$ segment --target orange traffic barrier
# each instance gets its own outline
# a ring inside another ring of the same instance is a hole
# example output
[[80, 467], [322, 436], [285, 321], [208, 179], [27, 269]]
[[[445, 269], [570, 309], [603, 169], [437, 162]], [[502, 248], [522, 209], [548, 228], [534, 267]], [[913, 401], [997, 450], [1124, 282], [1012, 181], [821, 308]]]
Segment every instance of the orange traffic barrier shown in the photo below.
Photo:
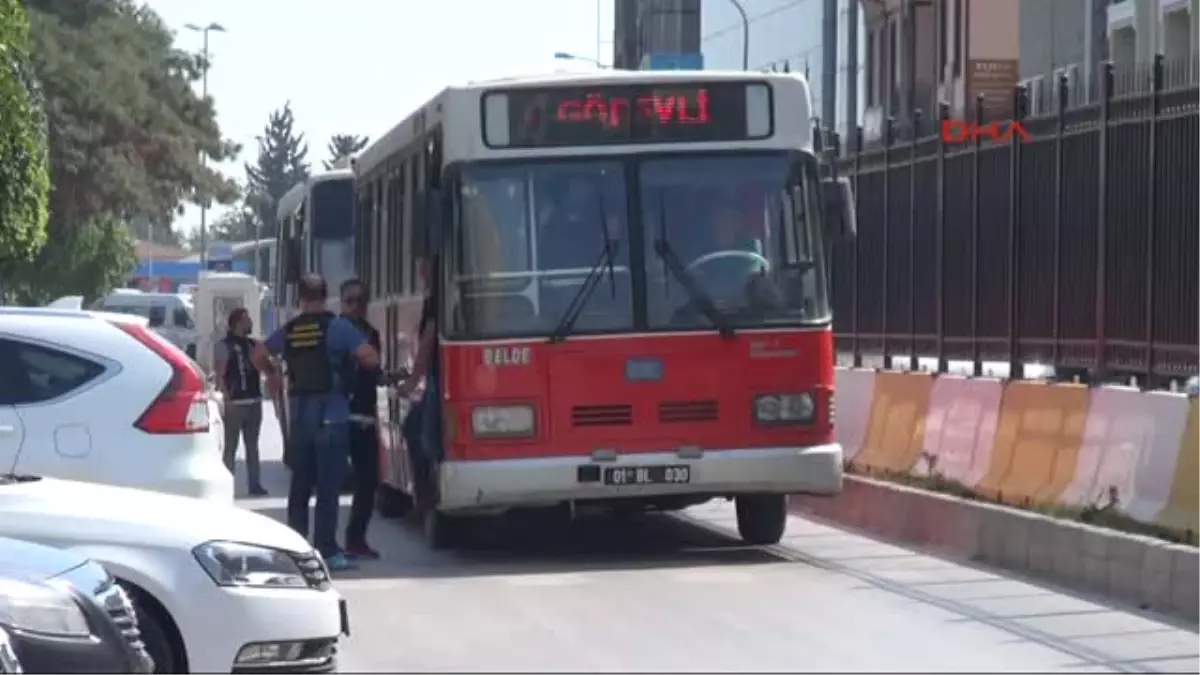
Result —
[[858, 454], [866, 437], [876, 374], [874, 370], [856, 369], [840, 369], [836, 372], [835, 427], [837, 441], [842, 444], [845, 459], [852, 459]]
[[1189, 400], [1187, 421], [1180, 441], [1176, 465], [1167, 504], [1155, 519], [1158, 524], [1195, 533], [1199, 530], [1198, 523], [1200, 519], [1200, 408], [1197, 403], [1197, 399], [1193, 398]]
[[1164, 392], [1146, 392], [1126, 387], [1100, 387], [1092, 390], [1083, 439], [1074, 479], [1059, 499], [1062, 504], [1077, 506], [1106, 506], [1113, 505], [1127, 515], [1144, 522], [1152, 522], [1166, 505], [1187, 417], [1187, 399], [1183, 395]]
[[984, 495], [1012, 503], [1054, 504], [1074, 478], [1077, 458], [1082, 441], [1090, 397], [1088, 389], [1080, 385], [1011, 381], [1005, 386], [989, 469], [976, 489]]
[[913, 470], [922, 456], [925, 420], [927, 415], [934, 378], [925, 373], [880, 372], [876, 374], [867, 430], [861, 449], [854, 458], [854, 466], [865, 470], [907, 473]]
[[918, 464], [918, 473], [930, 472], [969, 486], [977, 484], [987, 474], [1003, 391], [1002, 381], [991, 379], [977, 379], [951, 375], [941, 375], [934, 381], [924, 430], [923, 447], [926, 461]]

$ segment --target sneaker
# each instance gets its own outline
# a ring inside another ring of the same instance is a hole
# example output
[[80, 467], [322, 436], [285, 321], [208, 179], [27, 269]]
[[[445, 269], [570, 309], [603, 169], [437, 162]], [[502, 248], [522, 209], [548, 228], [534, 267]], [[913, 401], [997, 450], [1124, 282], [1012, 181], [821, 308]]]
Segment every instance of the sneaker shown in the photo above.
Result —
[[347, 546], [344, 553], [347, 557], [354, 559], [377, 560], [381, 558], [380, 554], [365, 543], [360, 543]]
[[251, 496], [260, 497], [268, 496], [268, 492], [265, 488], [260, 485], [249, 487], [249, 493]]
[[324, 558], [328, 568], [331, 572], [336, 571], [343, 571], [357, 569], [355, 563], [342, 552], [338, 552]]

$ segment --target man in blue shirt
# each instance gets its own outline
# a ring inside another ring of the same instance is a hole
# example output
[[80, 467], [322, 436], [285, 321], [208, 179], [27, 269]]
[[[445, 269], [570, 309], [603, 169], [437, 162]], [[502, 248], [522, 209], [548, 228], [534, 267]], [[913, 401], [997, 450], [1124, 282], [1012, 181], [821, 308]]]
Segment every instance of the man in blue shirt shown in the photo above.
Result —
[[279, 371], [271, 361], [270, 356], [281, 357], [287, 365], [291, 463], [292, 474], [287, 507], [288, 524], [305, 537], [309, 536], [309, 501], [315, 489], [316, 501], [312, 536], [314, 545], [332, 570], [350, 569], [352, 564], [338, 544], [336, 538], [340, 489], [348, 462], [350, 403], [356, 365], [368, 370], [379, 369], [379, 354], [347, 319], [332, 314], [326, 310], [327, 285], [318, 275], [304, 275], [297, 284], [301, 313], [255, 347], [255, 362], [266, 375], [272, 391], [278, 391], [281, 384]]

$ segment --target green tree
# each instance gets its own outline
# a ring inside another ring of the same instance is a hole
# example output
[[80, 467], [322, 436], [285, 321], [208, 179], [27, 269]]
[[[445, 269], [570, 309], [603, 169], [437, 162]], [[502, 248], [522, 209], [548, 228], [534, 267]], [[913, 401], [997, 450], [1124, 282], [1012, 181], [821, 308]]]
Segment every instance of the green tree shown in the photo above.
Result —
[[[230, 203], [239, 196], [236, 184], [201, 162], [201, 152], [218, 162], [235, 156], [239, 146], [222, 138], [216, 123], [213, 100], [197, 97], [192, 86], [201, 74], [201, 58], [173, 47], [173, 36], [155, 12], [130, 0], [27, 0], [34, 44], [33, 67], [44, 92], [46, 115], [50, 129], [49, 154], [53, 188], [50, 199], [49, 244], [38, 257], [34, 269], [78, 269], [66, 277], [81, 285], [75, 292], [112, 282], [132, 269], [121, 252], [130, 232], [124, 223], [143, 222], [153, 227], [155, 241], [173, 241], [170, 223], [185, 201]], [[22, 283], [47, 283], [37, 274]], [[122, 265], [120, 270], [100, 269], [103, 264]], [[88, 256], [89, 263], [75, 262], [74, 255]]]
[[326, 148], [332, 159], [323, 162], [325, 170], [330, 170], [340, 161], [352, 157], [365, 148], [369, 141], [368, 137], [349, 134], [334, 134]]
[[246, 163], [247, 185], [246, 203], [259, 217], [262, 237], [274, 237], [276, 232], [276, 219], [275, 212], [280, 198], [297, 183], [308, 178], [310, 174], [310, 166], [307, 160], [308, 147], [303, 134], [295, 131], [295, 118], [289, 102], [279, 109], [271, 113], [262, 136], [258, 137], [258, 155], [255, 164]]
[[13, 276], [15, 283], [12, 290], [18, 301], [24, 304], [43, 304], [57, 297], [68, 295], [83, 295], [87, 301], [98, 297], [118, 284], [137, 263], [134, 239], [128, 226], [120, 220], [110, 216], [100, 216], [63, 231], [66, 236], [53, 238], [45, 245], [35, 261], [22, 263], [15, 267]]
[[11, 276], [7, 269], [13, 264], [29, 260], [38, 253], [45, 241], [48, 213], [49, 179], [44, 121], [37, 96], [38, 90], [28, 62], [30, 52], [29, 19], [21, 0], [0, 0], [0, 112], [0, 179], [0, 278]]

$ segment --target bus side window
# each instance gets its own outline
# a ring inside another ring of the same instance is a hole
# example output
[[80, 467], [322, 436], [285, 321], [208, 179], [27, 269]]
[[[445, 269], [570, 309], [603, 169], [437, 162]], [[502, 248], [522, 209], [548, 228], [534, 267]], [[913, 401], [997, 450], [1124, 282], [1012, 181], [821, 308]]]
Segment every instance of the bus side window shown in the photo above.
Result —
[[[421, 193], [420, 168], [421, 157], [415, 156], [409, 160], [408, 193], [410, 197], [409, 226], [409, 234], [410, 250], [414, 256], [419, 256], [422, 252], [420, 243], [422, 239], [421, 234], [422, 224], [418, 197]], [[409, 274], [409, 290], [414, 293], [422, 290], [419, 275], [418, 265], [410, 263]]]
[[403, 265], [405, 249], [405, 214], [408, 201], [404, 192], [405, 178], [405, 163], [400, 163], [396, 170], [395, 190], [396, 194], [395, 207], [397, 215], [391, 235], [392, 249], [389, 253], [389, 289], [391, 293], [403, 293]]

